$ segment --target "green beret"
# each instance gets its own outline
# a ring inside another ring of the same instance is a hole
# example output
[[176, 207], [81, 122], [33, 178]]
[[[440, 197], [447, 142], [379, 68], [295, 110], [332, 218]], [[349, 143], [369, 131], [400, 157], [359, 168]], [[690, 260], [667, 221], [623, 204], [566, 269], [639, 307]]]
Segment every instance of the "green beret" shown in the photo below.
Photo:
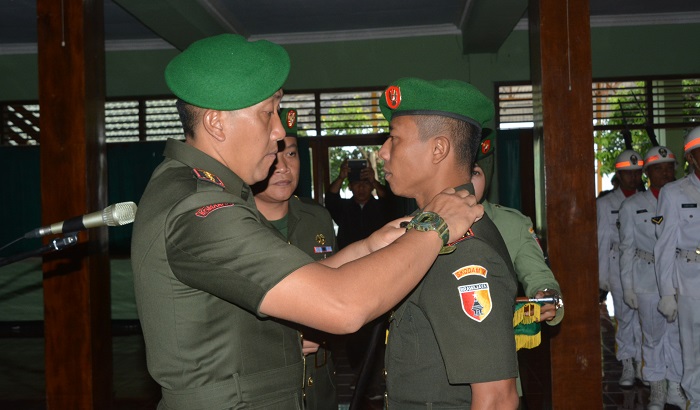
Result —
[[280, 46], [265, 40], [250, 42], [240, 35], [222, 34], [203, 39], [193, 43], [169, 63], [165, 71], [165, 80], [171, 91], [179, 98], [190, 104], [200, 107], [218, 110], [237, 110], [254, 105], [268, 98], [280, 89], [286, 80], [290, 69], [290, 61], [287, 52]]
[[493, 103], [471, 84], [456, 80], [442, 80], [428, 81], [416, 78], [402, 78], [391, 83], [384, 93], [379, 102], [382, 113], [387, 120], [391, 121], [392, 117], [403, 115], [439, 115], [465, 121], [477, 127], [481, 131], [488, 131], [485, 127], [494, 117], [495, 112]]
[[297, 124], [297, 111], [294, 109], [280, 109], [280, 117], [284, 128], [286, 132], [286, 136], [292, 136], [296, 137], [298, 133]]

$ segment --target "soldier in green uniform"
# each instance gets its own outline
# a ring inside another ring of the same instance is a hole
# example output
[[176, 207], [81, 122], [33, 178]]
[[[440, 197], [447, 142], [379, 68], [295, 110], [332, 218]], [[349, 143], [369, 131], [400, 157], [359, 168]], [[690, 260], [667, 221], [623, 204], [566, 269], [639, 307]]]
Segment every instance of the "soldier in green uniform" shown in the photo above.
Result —
[[548, 296], [554, 296], [559, 299], [559, 304], [546, 304], [541, 307], [540, 314], [540, 320], [552, 325], [556, 325], [563, 319], [564, 313], [560, 287], [546, 261], [530, 218], [515, 209], [489, 203], [486, 197], [493, 173], [494, 161], [494, 148], [492, 137], [489, 136], [482, 141], [472, 176], [472, 182], [474, 186], [476, 196], [484, 206], [485, 212], [494, 223], [504, 239], [519, 281], [522, 286], [526, 296], [537, 298]]
[[[331, 216], [325, 208], [308, 198], [300, 198], [293, 194], [299, 183], [300, 166], [297, 138], [297, 111], [293, 109], [282, 109], [279, 114], [287, 136], [281, 141], [276, 160], [267, 179], [252, 185], [256, 205], [261, 214], [279, 231], [283, 239], [296, 246], [317, 261], [330, 256], [337, 248], [335, 233]], [[338, 406], [336, 390], [335, 369], [330, 351], [327, 346], [328, 334], [307, 328], [302, 330], [305, 357], [304, 396], [307, 410], [337, 410]]]
[[[519, 398], [516, 390], [517, 362], [513, 324], [513, 311], [517, 288], [517, 281], [505, 244], [490, 219], [485, 217], [473, 225], [466, 235], [445, 247], [426, 276], [391, 315], [388, 341], [385, 358], [388, 409], [517, 409]], [[470, 180], [483, 126], [494, 117], [493, 103], [469, 83], [453, 80], [426, 81], [414, 78], [403, 78], [391, 83], [380, 100], [381, 113], [390, 121], [390, 135], [378, 153], [384, 161], [385, 177], [397, 195], [415, 198], [420, 210], [438, 192], [448, 187], [473, 190]], [[429, 229], [432, 223], [431, 217], [423, 212], [408, 225], [408, 229]]]
[[473, 196], [454, 190], [444, 190], [425, 209], [439, 215], [447, 229], [441, 229], [442, 236], [429, 232], [406, 232], [399, 227], [400, 220], [391, 222], [376, 233], [319, 262], [281, 238], [273, 226], [258, 212], [249, 186], [266, 178], [278, 152], [277, 143], [286, 136], [277, 112], [290, 65], [288, 54], [281, 46], [265, 41], [249, 42], [240, 35], [224, 34], [196, 41], [169, 63], [164, 73], [167, 84], [176, 97], [186, 141], [170, 140], [166, 144], [163, 161], [155, 170], [140, 201], [133, 232], [131, 252], [137, 310], [144, 334], [148, 371], [161, 387], [162, 397], [158, 409], [302, 409], [303, 360], [302, 345], [293, 322], [331, 333], [350, 333], [390, 309], [414, 288], [430, 267], [444, 243], [459, 238], [484, 211]]

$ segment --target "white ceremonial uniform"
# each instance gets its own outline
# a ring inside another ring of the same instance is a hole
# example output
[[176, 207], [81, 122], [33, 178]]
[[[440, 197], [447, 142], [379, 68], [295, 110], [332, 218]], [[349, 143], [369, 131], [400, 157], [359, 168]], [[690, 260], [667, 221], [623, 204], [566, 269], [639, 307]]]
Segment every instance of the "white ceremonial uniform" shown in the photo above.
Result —
[[683, 371], [681, 385], [685, 391], [693, 409], [700, 408], [700, 179], [693, 173], [680, 180], [665, 185], [660, 191], [658, 213], [664, 219], [657, 227], [658, 240], [654, 250], [658, 284], [661, 296], [677, 294], [678, 304], [678, 317], [682, 353]]
[[624, 292], [634, 292], [637, 298], [638, 312], [642, 334], [641, 346], [643, 362], [642, 375], [644, 380], [651, 382], [665, 380], [680, 383], [682, 374], [682, 364], [677, 321], [670, 324], [657, 308], [660, 298], [656, 277], [653, 252], [656, 242], [657, 200], [652, 191], [648, 190], [631, 196], [623, 201], [619, 212], [620, 230], [620, 271], [621, 281]]
[[625, 197], [621, 189], [617, 188], [608, 194], [596, 200], [599, 264], [599, 279], [601, 288], [607, 286], [612, 295], [614, 308], [614, 315], [617, 323], [616, 330], [616, 360], [635, 359], [638, 363], [641, 359], [641, 343], [636, 343], [637, 340], [641, 340], [641, 327], [639, 323], [637, 311], [624, 303], [620, 274], [619, 230], [617, 226], [619, 209]]

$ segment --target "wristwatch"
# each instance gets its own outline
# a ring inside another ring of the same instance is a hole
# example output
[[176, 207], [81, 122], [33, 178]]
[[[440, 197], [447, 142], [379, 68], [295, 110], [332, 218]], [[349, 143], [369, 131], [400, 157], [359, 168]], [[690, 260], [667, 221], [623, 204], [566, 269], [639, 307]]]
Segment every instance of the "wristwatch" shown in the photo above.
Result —
[[444, 220], [437, 213], [431, 212], [421, 212], [415, 216], [406, 226], [406, 230], [413, 229], [420, 231], [436, 231], [443, 240], [443, 247], [449, 243], [449, 232], [448, 227]]

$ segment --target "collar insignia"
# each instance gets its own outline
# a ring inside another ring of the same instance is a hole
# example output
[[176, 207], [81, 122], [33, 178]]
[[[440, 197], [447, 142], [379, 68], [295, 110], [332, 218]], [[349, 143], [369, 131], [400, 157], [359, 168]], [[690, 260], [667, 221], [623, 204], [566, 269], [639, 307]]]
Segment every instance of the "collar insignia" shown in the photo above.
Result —
[[208, 171], [202, 170], [204, 169], [193, 168], [193, 173], [195, 177], [199, 180], [215, 184], [223, 188], [225, 188], [223, 181], [217, 176], [213, 174]]

